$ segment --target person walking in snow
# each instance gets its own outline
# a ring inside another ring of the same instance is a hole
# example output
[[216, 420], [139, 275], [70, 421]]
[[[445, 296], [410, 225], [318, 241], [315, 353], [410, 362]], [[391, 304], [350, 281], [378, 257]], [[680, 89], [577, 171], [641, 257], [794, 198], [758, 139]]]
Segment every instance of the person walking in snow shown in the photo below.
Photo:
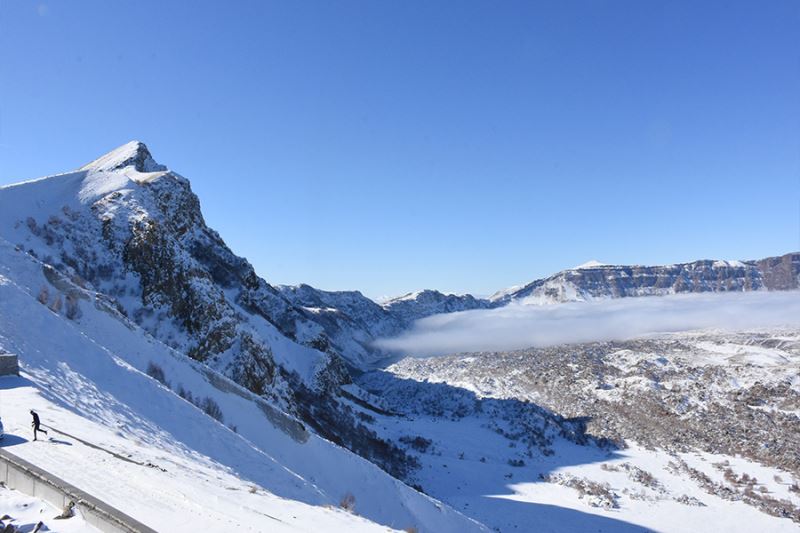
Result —
[[41, 432], [47, 435], [47, 431], [41, 429], [40, 424], [40, 419], [37, 413], [32, 409], [29, 411], [33, 418], [32, 422], [32, 426], [34, 434], [34, 441], [38, 440], [37, 437], [37, 432]]

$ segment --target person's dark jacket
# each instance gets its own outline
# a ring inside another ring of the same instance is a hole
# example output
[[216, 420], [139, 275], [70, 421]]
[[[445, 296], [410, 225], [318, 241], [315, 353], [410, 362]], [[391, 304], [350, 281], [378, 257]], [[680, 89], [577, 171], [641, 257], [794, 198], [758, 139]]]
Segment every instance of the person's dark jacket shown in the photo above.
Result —
[[33, 419], [33, 424], [36, 429], [39, 429], [40, 425], [40, 420], [38, 414], [35, 412], [32, 413]]

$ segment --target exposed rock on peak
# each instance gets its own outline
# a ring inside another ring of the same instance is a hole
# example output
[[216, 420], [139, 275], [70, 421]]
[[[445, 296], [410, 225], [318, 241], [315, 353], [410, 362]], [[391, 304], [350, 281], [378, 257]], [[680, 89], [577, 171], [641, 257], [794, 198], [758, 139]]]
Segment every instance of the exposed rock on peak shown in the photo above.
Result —
[[107, 153], [82, 167], [81, 170], [112, 171], [119, 170], [128, 167], [132, 167], [139, 172], [153, 172], [166, 171], [167, 167], [159, 164], [153, 159], [152, 155], [146, 145], [139, 141], [133, 140]]

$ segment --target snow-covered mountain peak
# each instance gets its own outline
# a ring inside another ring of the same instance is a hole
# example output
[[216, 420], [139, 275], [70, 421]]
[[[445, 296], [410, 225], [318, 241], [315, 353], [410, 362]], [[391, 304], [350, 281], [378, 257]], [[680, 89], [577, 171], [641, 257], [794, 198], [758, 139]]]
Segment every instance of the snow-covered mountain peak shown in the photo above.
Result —
[[492, 305], [486, 300], [476, 298], [469, 294], [461, 295], [447, 294], [434, 290], [427, 289], [418, 291], [385, 301], [381, 304], [383, 308], [401, 320], [404, 324], [409, 325], [414, 321], [435, 314], [488, 308]]
[[408, 301], [415, 300], [419, 299], [420, 297], [424, 298], [432, 296], [433, 290], [418, 290], [396, 297], [392, 297], [385, 300], [382, 305], [386, 306], [394, 302]]
[[572, 270], [580, 270], [596, 268], [607, 266], [609, 266], [604, 263], [600, 262], [596, 260], [591, 260], [579, 265], [572, 268]]
[[103, 155], [84, 166], [79, 170], [100, 171], [113, 171], [131, 167], [139, 172], [157, 172], [166, 171], [167, 167], [156, 162], [145, 144], [137, 140], [133, 140]]

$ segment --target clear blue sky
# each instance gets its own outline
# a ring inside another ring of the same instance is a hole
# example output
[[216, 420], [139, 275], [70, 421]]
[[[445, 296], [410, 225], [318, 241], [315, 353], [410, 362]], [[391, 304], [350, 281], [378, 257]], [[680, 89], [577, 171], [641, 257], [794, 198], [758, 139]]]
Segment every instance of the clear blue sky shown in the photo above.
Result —
[[42, 1], [5, 0], [0, 5], [0, 184], [72, 169], [133, 138], [146, 142], [157, 159], [190, 179], [209, 223], [271, 283], [308, 283], [326, 289], [358, 289], [374, 298], [427, 287], [484, 294], [593, 259], [616, 263], [663, 263], [705, 258], [756, 258], [800, 249], [800, 1], [661, 1], [318, 1], [248, 2]]

